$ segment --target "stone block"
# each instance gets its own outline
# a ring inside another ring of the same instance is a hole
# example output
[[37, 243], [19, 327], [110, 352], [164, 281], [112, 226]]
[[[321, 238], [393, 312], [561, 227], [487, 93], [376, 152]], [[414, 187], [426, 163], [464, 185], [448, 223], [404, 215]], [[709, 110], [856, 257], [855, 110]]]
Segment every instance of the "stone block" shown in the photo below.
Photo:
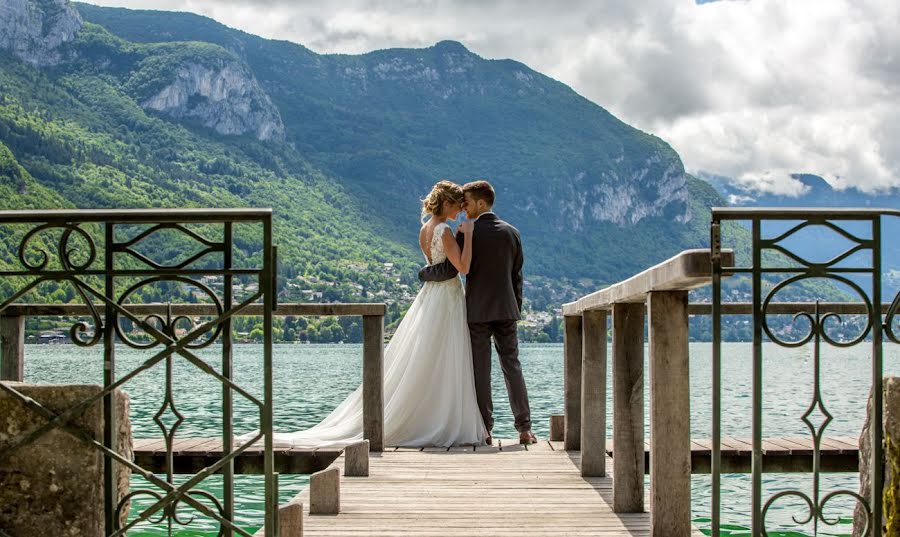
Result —
[[349, 477], [367, 477], [369, 474], [369, 440], [364, 440], [349, 445], [344, 448], [344, 476]]
[[[884, 493], [883, 523], [888, 527], [887, 535], [900, 535], [900, 485], [897, 481], [897, 472], [900, 468], [900, 377], [884, 377], [883, 382], [883, 412], [884, 464], [881, 469], [884, 473], [883, 489]], [[859, 494], [871, 501], [871, 486], [872, 481], [871, 470], [872, 447], [871, 438], [871, 417], [873, 405], [871, 392], [868, 399], [866, 420], [859, 438], [859, 462], [860, 484]], [[866, 512], [858, 501], [854, 514], [853, 537], [861, 537], [866, 524]], [[870, 531], [869, 535], [881, 535], [881, 532]]]
[[340, 473], [337, 467], [333, 466], [327, 469], [317, 472], [311, 475], [310, 480], [310, 515], [337, 515], [340, 511]]
[[[27, 446], [16, 449], [0, 463], [0, 528], [14, 536], [42, 535], [91, 537], [104, 535], [103, 455], [100, 451], [73, 437], [70, 433], [55, 427]], [[4, 391], [0, 391], [0, 454], [30, 432], [50, 421]], [[20, 383], [7, 384], [54, 413], [59, 414], [101, 391], [97, 385], [35, 385]], [[82, 430], [99, 442], [103, 440], [103, 413], [102, 399], [69, 421], [70, 425]], [[127, 393], [117, 392], [118, 439], [121, 453], [131, 458], [132, 444]], [[127, 494], [130, 471], [118, 464], [117, 484], [119, 497]], [[128, 513], [127, 506], [123, 511], [123, 519]]]

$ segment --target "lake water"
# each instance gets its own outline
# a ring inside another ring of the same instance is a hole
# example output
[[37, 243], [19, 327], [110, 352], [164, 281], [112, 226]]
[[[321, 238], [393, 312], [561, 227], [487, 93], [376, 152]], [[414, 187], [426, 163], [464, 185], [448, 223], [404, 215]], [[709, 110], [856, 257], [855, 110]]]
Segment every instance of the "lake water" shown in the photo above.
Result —
[[[277, 431], [301, 430], [318, 422], [361, 382], [361, 345], [275, 345], [274, 425]], [[765, 347], [764, 437], [809, 435], [800, 419], [812, 397], [811, 349], [784, 349], [768, 343]], [[870, 347], [863, 345], [850, 349], [823, 349], [822, 396], [834, 419], [826, 433], [833, 436], [858, 436], [863, 422], [871, 372]], [[563, 412], [562, 346], [529, 344], [521, 347], [521, 358], [529, 392], [535, 433], [540, 437], [548, 436], [548, 417]], [[184, 436], [215, 436], [219, 430], [221, 389], [216, 381], [183, 359], [174, 360], [175, 405], [186, 418], [178, 432]], [[40, 383], [102, 383], [102, 350], [63, 345], [28, 345], [26, 351], [25, 381]], [[723, 343], [723, 436], [749, 437], [751, 420], [751, 345], [743, 343]], [[711, 437], [711, 344], [691, 343], [691, 437]], [[158, 437], [162, 435], [152, 419], [161, 404], [164, 392], [164, 367], [159, 366], [136, 377], [125, 388], [131, 396], [135, 437]], [[729, 523], [727, 536], [749, 535], [750, 481], [747, 475], [723, 475], [723, 521]], [[262, 476], [236, 476], [236, 510], [241, 526], [254, 529], [262, 524]], [[235, 381], [257, 397], [262, 397], [262, 346], [237, 344], [234, 351]], [[806, 512], [797, 504], [786, 503], [770, 512], [767, 524], [770, 535], [812, 535], [811, 525], [799, 527], [790, 517], [806, 518]], [[496, 364], [493, 369], [496, 422], [494, 433], [499, 438], [515, 436], [500, 367]], [[764, 474], [764, 499], [781, 490], [796, 488], [809, 492], [812, 480], [811, 474]], [[710, 477], [693, 476], [693, 515], [698, 527], [708, 526]], [[830, 533], [820, 528], [819, 535], [849, 535], [853, 504], [833, 501], [826, 516], [841, 519]], [[255, 429], [259, 418], [251, 405], [235, 396], [235, 430], [237, 434]], [[821, 490], [858, 489], [857, 474], [824, 474]], [[117, 350], [117, 370], [123, 375], [150, 355], [121, 346]], [[285, 503], [307, 484], [307, 476], [285, 476], [280, 477], [280, 500]], [[176, 535], [216, 535], [215, 525], [199, 516], [187, 531], [175, 528]], [[885, 345], [885, 374], [900, 374], [900, 347]], [[213, 476], [199, 488], [221, 495], [221, 479]], [[219, 349], [209, 348], [198, 353], [213, 366], [218, 363]], [[129, 535], [166, 535], [166, 529], [142, 527]], [[132, 488], [147, 486], [142, 478], [133, 478]], [[134, 509], [149, 505], [148, 501], [139, 501]]]

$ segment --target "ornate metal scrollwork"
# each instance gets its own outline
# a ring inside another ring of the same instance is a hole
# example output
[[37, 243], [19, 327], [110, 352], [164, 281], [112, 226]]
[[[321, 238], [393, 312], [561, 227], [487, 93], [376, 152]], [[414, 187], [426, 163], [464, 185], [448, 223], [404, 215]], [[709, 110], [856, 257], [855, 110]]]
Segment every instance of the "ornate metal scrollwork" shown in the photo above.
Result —
[[[75, 345], [86, 347], [95, 345], [102, 340], [104, 328], [102, 317], [85, 291], [86, 285], [76, 276], [86, 271], [96, 262], [98, 253], [95, 241], [89, 233], [77, 224], [65, 223], [45, 223], [30, 229], [19, 242], [16, 254], [21, 265], [29, 272], [40, 276], [4, 302], [2, 306], [4, 308], [43, 282], [50, 281], [68, 282], [72, 285], [82, 302], [88, 308], [93, 326], [84, 321], [76, 321], [69, 330], [70, 339]], [[29, 260], [28, 252], [37, 238], [50, 230], [61, 230], [56, 246], [55, 256], [51, 254], [43, 247], [38, 247], [36, 252], [40, 261], [33, 262]], [[58, 270], [48, 270], [54, 256], [58, 263]], [[75, 241], [76, 238], [85, 244], [81, 249]], [[80, 261], [78, 255], [82, 250], [86, 253]]]
[[[152, 524], [160, 524], [168, 520], [170, 529], [172, 525], [188, 526], [197, 518], [193, 516], [186, 520], [182, 518], [182, 514], [178, 513], [178, 508], [181, 503], [181, 497], [173, 502], [157, 512], [158, 516], [148, 515], [144, 520]], [[133, 499], [142, 496], [150, 497], [160, 502], [165, 496], [152, 489], [136, 489], [121, 498], [116, 508], [116, 530], [120, 530], [123, 510], [129, 507]], [[225, 518], [225, 513], [222, 503], [212, 494], [206, 491], [197, 489], [188, 491], [184, 494], [191, 497], [205, 499], [212, 503], [219, 517]], [[224, 526], [219, 523], [217, 537], [223, 536], [225, 532]]]
[[763, 522], [762, 533], [764, 537], [770, 536], [766, 529], [765, 523], [769, 510], [778, 500], [789, 497], [800, 498], [806, 504], [807, 514], [805, 518], [799, 520], [796, 515], [790, 515], [793, 522], [801, 526], [814, 522], [814, 534], [818, 534], [818, 526], [819, 522], [829, 526], [835, 526], [841, 523], [840, 517], [828, 519], [825, 514], [826, 505], [834, 498], [840, 496], [849, 496], [853, 498], [862, 506], [866, 513], [866, 523], [860, 535], [869, 535], [869, 524], [871, 509], [866, 499], [856, 492], [849, 490], [835, 490], [817, 500], [813, 500], [806, 494], [797, 490], [787, 490], [775, 494], [767, 500], [762, 509], [762, 518]]
[[[766, 297], [762, 305], [761, 322], [763, 330], [769, 339], [780, 346], [794, 348], [803, 346], [817, 336], [833, 346], [840, 347], [851, 347], [865, 340], [870, 332], [876, 316], [874, 309], [867, 295], [859, 285], [845, 277], [834, 274], [817, 275], [799, 274], [784, 280], [773, 287]], [[839, 314], [831, 313], [819, 317], [817, 312], [815, 317], [805, 312], [800, 312], [794, 315], [794, 321], [802, 318], [807, 320], [809, 324], [809, 331], [802, 337], [793, 341], [784, 340], [771, 330], [768, 319], [770, 307], [778, 292], [795, 283], [811, 279], [828, 279], [836, 281], [848, 286], [861, 298], [867, 312], [865, 325], [858, 335], [848, 341], [841, 341], [830, 336], [826, 327], [826, 321], [834, 319], [840, 324], [843, 322]]]
[[[772, 496], [766, 501], [762, 510], [762, 535], [769, 537], [765, 524], [769, 508], [780, 499], [787, 497], [801, 498], [807, 504], [808, 514], [803, 521], [792, 515], [795, 524], [804, 525], [812, 521], [814, 527], [814, 535], [818, 535], [819, 522], [832, 526], [838, 524], [839, 520], [826, 518], [824, 512], [825, 505], [835, 496], [844, 495], [856, 498], [867, 512], [871, 510], [869, 502], [857, 493], [847, 490], [833, 491], [820, 498], [820, 450], [825, 431], [834, 418], [824, 403], [821, 392], [821, 358], [820, 345], [823, 341], [835, 347], [850, 347], [858, 344], [866, 339], [878, 317], [872, 304], [867, 295], [859, 285], [845, 277], [836, 274], [812, 275], [804, 273], [787, 278], [772, 288], [762, 304], [761, 323], [764, 333], [777, 345], [792, 348], [801, 347], [813, 341], [813, 397], [801, 418], [813, 439], [813, 485], [812, 498], [798, 490], [783, 491]], [[813, 313], [801, 312], [795, 314], [792, 320], [805, 319], [809, 329], [800, 337], [792, 341], [788, 341], [778, 336], [770, 327], [767, 319], [770, 307], [777, 294], [789, 285], [812, 278], [824, 278], [839, 282], [849, 287], [858, 295], [866, 309], [866, 322], [857, 335], [846, 341], [830, 336], [828, 326], [840, 326], [844, 324], [840, 315], [832, 312], [823, 315], [820, 311], [820, 303], [816, 301]], [[819, 425], [814, 424], [811, 419], [816, 410], [824, 417]]]
[[[44, 271], [50, 263], [51, 255], [43, 248], [38, 248], [37, 252], [40, 256], [40, 261], [35, 264], [30, 262], [27, 258], [27, 252], [31, 242], [43, 232], [53, 229], [59, 229], [63, 230], [57, 246], [56, 256], [62, 269], [66, 271], [84, 271], [95, 262], [97, 257], [97, 249], [95, 243], [90, 234], [76, 224], [47, 223], [36, 227], [27, 232], [20, 242], [17, 253], [18, 258], [23, 267], [30, 271]], [[77, 262], [74, 258], [79, 249], [69, 244], [73, 233], [84, 241], [87, 245], [87, 258], [81, 262]]]
[[896, 324], [900, 325], [900, 292], [898, 292], [890, 306], [884, 322], [883, 329], [884, 335], [892, 342], [900, 344], [900, 332], [895, 333], [894, 329]]
[[[212, 289], [202, 283], [187, 277], [179, 276], [159, 276], [137, 282], [124, 291], [117, 301], [119, 305], [124, 307], [129, 297], [145, 286], [164, 281], [179, 282], [193, 286], [200, 290], [210, 299], [216, 310], [216, 316], [220, 316], [224, 310], [220, 299]], [[168, 308], [165, 318], [154, 313], [143, 318], [144, 322], [159, 324], [159, 330], [175, 341], [179, 340], [176, 329], [178, 323], [186, 323], [193, 328], [194, 324], [192, 317], [183, 315], [175, 316], [171, 315], [171, 308]], [[151, 341], [144, 343], [139, 342], [129, 337], [122, 325], [123, 318], [120, 316], [115, 328], [117, 334], [123, 343], [135, 349], [149, 349], [157, 346], [164, 342], [154, 337]], [[209, 346], [217, 340], [222, 331], [222, 325], [218, 323], [210, 336], [203, 340], [185, 345], [190, 349], [199, 349]]]
[[[821, 444], [826, 430], [833, 419], [824, 402], [821, 391], [821, 342], [835, 347], [846, 348], [862, 343], [870, 334], [875, 323], [880, 322], [880, 311], [876, 311], [868, 295], [859, 284], [846, 275], [837, 273], [836, 265], [856, 253], [873, 247], [871, 241], [857, 237], [830, 221], [804, 222], [771, 241], [764, 241], [765, 246], [781, 253], [804, 266], [803, 271], [782, 281], [773, 287], [766, 296], [762, 306], [761, 325], [764, 332], [772, 342], [785, 347], [801, 347], [813, 341], [813, 397], [801, 418], [813, 439], [813, 471], [812, 498], [798, 490], [784, 491], [774, 495], [765, 502], [762, 512], [761, 527], [762, 534], [767, 537], [766, 516], [770, 507], [780, 499], [788, 497], [800, 498], [806, 503], [808, 516], [802, 520], [792, 516], [795, 523], [802, 525], [813, 522], [813, 535], [818, 535], [819, 523], [831, 526], [837, 525], [841, 520], [825, 517], [825, 508], [829, 501], [838, 496], [848, 496], [854, 498], [868, 514], [871, 510], [868, 500], [859, 494], [849, 490], [835, 490], [821, 497], [820, 474], [820, 456]], [[865, 309], [865, 322], [854, 336], [842, 339], [831, 334], [829, 328], [846, 327], [843, 318], [835, 312], [821, 314], [818, 300], [812, 313], [801, 312], [794, 315], [792, 320], [805, 319], [809, 330], [801, 337], [792, 341], [786, 341], [770, 329], [768, 318], [770, 305], [779, 292], [790, 285], [813, 278], [829, 280], [849, 288], [863, 304]], [[813, 263], [789, 251], [778, 243], [798, 231], [815, 223], [825, 226], [853, 242], [853, 246], [829, 260], [821, 263]], [[818, 426], [810, 419], [817, 410], [823, 418]]]
[[[155, 269], [182, 269], [211, 253], [224, 251], [225, 245], [221, 242], [211, 241], [180, 224], [174, 223], [164, 223], [155, 225], [145, 230], [129, 240], [116, 245], [116, 251], [126, 253]], [[152, 260], [133, 248], [154, 234], [167, 229], [175, 230], [206, 247], [178, 263], [166, 265]]]

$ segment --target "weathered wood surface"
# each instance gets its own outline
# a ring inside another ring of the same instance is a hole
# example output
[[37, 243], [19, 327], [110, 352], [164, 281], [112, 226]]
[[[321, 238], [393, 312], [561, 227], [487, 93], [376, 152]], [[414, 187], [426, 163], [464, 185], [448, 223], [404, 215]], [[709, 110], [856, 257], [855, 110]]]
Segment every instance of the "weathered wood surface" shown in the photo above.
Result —
[[579, 450], [581, 439], [581, 401], [582, 361], [582, 315], [565, 316], [564, 325], [564, 407], [565, 424], [564, 441], [567, 450]]
[[[275, 471], [285, 474], [309, 474], [326, 468], [341, 455], [342, 449], [338, 447], [317, 448], [283, 447], [276, 446], [274, 450], [275, 454]], [[176, 438], [173, 448], [175, 473], [194, 473], [213, 464], [222, 457], [222, 443], [220, 438]], [[155, 472], [165, 472], [166, 446], [162, 438], [134, 439], [134, 454], [136, 463], [146, 469]], [[263, 446], [261, 440], [239, 455], [235, 460], [235, 474], [263, 474]]]
[[[382, 303], [279, 303], [275, 312], [276, 316], [384, 316], [386, 312], [386, 305]], [[12, 304], [2, 311], [4, 316], [69, 316], [90, 315], [89, 307], [82, 304]], [[214, 304], [171, 304], [171, 311], [174, 316], [183, 315], [194, 316], [217, 315]], [[153, 303], [155, 304], [129, 304], [125, 307], [134, 315], [166, 314], [168, 304]], [[248, 305], [239, 315], [255, 316], [262, 315], [264, 307], [262, 303]], [[106, 307], [101, 304], [94, 304], [99, 313], [103, 313]]]
[[612, 345], [613, 379], [613, 443], [619, 445], [622, 451], [621, 456], [614, 458], [614, 502], [613, 507], [615, 512], [640, 512], [644, 510], [644, 473], [649, 466], [645, 463], [644, 440], [644, 310], [643, 304], [616, 304], [613, 308], [613, 341]]
[[[685, 251], [628, 279], [585, 296], [576, 301], [563, 306], [563, 315], [579, 315], [587, 310], [598, 309], [608, 309], [615, 303], [633, 303], [644, 302], [651, 291], [687, 290], [708, 285], [711, 279], [710, 251], [705, 248]], [[733, 250], [722, 250], [722, 266], [732, 266], [734, 261]]]
[[[789, 472], [798, 472], [807, 473], [812, 471], [813, 441], [808, 437], [789, 437], [785, 438], [763, 438], [763, 469], [764, 473]], [[849, 472], [854, 473], [858, 471], [858, 439], [854, 437], [824, 437], [819, 452], [823, 472]], [[751, 465], [752, 439], [722, 437], [722, 473], [750, 473]], [[710, 470], [712, 445], [710, 439], [691, 439], [691, 468], [693, 474], [709, 474]], [[650, 442], [644, 442], [644, 466], [649, 474]], [[615, 443], [608, 444], [607, 454], [615, 460]]]
[[565, 436], [565, 415], [551, 415], [549, 421], [549, 430], [550, 440], [563, 441]]
[[605, 477], [606, 458], [605, 454], [606, 448], [607, 354], [607, 315], [605, 311], [586, 311], [583, 315], [583, 345], [581, 405], [582, 420], [581, 431], [581, 472], [583, 477]]
[[[814, 314], [816, 306], [816, 302], [771, 302], [766, 310], [770, 314], [793, 314], [801, 312]], [[864, 303], [850, 302], [819, 302], [818, 307], [820, 313], [857, 314], [866, 314], [868, 310]], [[722, 302], [721, 307], [722, 315], [751, 315], [753, 310], [752, 302]], [[687, 312], [691, 315], [710, 315], [712, 311], [712, 303], [690, 303]], [[887, 313], [890, 307], [890, 303], [883, 303], [882, 308], [882, 313]]]
[[[791, 437], [787, 438], [765, 438], [763, 442], [763, 464], [765, 472], [811, 472], [813, 444], [810, 438]], [[322, 448], [276, 447], [276, 471], [285, 474], [299, 473], [308, 474], [326, 468], [341, 456], [341, 448]], [[177, 473], [193, 473], [215, 462], [222, 455], [221, 440], [217, 438], [176, 439], [174, 458]], [[858, 446], [856, 437], [827, 437], [822, 440], [821, 457], [823, 472], [858, 472]], [[543, 440], [537, 444], [522, 447], [515, 439], [497, 439], [492, 447], [457, 446], [449, 448], [406, 448], [388, 447], [385, 451], [419, 452], [467, 452], [494, 453], [502, 451], [564, 451], [564, 442]], [[723, 473], [750, 473], [750, 438], [722, 438]], [[165, 472], [165, 444], [162, 438], [134, 439], [135, 460], [144, 468], [157, 472]], [[707, 439], [691, 439], [691, 458], [692, 474], [710, 473], [711, 442]], [[240, 474], [262, 474], [263, 449], [259, 443], [238, 456], [234, 470]], [[649, 442], [644, 441], [643, 470], [649, 470]], [[607, 454], [614, 459], [614, 442], [607, 441]]]
[[0, 319], [0, 380], [22, 382], [24, 378], [24, 342], [25, 338], [24, 317], [2, 315]]
[[687, 291], [652, 291], [648, 297], [648, 319], [650, 382], [650, 458], [650, 496], [654, 507], [651, 512], [651, 534], [655, 537], [687, 537], [691, 531], [691, 473], [690, 404], [688, 334]]
[[184, 223], [234, 221], [254, 221], [270, 218], [273, 210], [269, 208], [168, 208], [163, 209], [80, 209], [32, 210], [0, 210], [0, 223], [13, 223], [102, 222], [125, 223], [150, 223], [173, 222]]
[[363, 316], [363, 323], [363, 436], [369, 443], [370, 451], [379, 452], [384, 449], [384, 397], [383, 393], [384, 353], [384, 316]]
[[[608, 477], [581, 478], [579, 453], [553, 450], [563, 443], [543, 441], [525, 447], [514, 441], [498, 439], [495, 446], [442, 449], [399, 449], [372, 456], [369, 478], [343, 478], [341, 485], [341, 513], [333, 516], [304, 515], [304, 536], [431, 536], [438, 537], [504, 535], [649, 536], [649, 513], [615, 514], [611, 510], [612, 479]], [[295, 499], [307, 506], [309, 493], [306, 489]]]
[[[308, 315], [329, 316], [369, 316], [385, 315], [387, 306], [383, 303], [279, 303], [274, 315], [281, 316], [304, 316]], [[89, 314], [88, 308], [81, 304], [56, 305], [52, 304], [12, 304], [3, 311], [3, 316], [76, 316]], [[771, 303], [768, 310], [772, 314], [790, 314], [798, 312], [813, 313], [815, 303], [799, 302]], [[843, 314], [863, 314], [866, 310], [863, 303], [844, 303], [822, 302], [818, 305], [820, 312], [831, 312]], [[173, 315], [215, 315], [214, 306], [207, 304], [172, 304]], [[141, 315], [165, 313], [167, 304], [128, 304], [128, 310], [134, 314]], [[724, 315], [751, 314], [753, 305], [748, 302], [724, 302], [721, 309]], [[711, 315], [711, 303], [690, 303], [689, 308], [689, 315]], [[240, 315], [262, 315], [262, 304], [252, 304], [242, 311]], [[887, 313], [890, 303], [883, 303], [881, 313]], [[105, 307], [101, 304], [95, 304], [98, 312], [103, 313]]]

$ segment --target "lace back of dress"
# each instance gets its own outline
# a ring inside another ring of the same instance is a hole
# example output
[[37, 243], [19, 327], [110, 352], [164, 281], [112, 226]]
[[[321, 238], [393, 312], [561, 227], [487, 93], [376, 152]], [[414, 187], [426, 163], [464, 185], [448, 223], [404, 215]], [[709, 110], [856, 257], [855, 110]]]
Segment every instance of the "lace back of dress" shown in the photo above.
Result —
[[442, 235], [449, 226], [445, 223], [441, 223], [434, 227], [430, 248], [431, 260], [432, 264], [437, 264], [445, 261], [447, 257], [443, 247]]

